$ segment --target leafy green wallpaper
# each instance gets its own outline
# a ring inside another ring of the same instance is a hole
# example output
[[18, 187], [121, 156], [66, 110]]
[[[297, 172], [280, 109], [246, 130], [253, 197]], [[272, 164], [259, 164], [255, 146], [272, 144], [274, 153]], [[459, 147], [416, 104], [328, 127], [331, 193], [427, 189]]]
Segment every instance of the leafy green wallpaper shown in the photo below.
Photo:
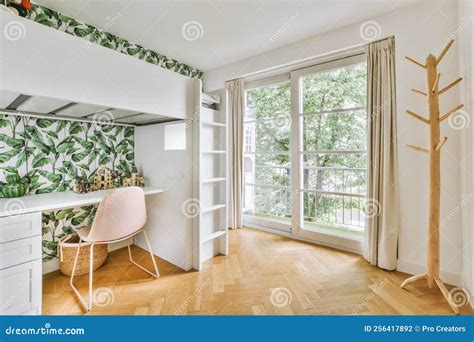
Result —
[[[118, 170], [129, 177], [134, 161], [134, 128], [121, 126], [96, 124], [88, 122], [83, 122], [33, 118], [26, 116], [0, 115], [0, 170], [0, 181], [4, 182], [6, 173], [19, 171], [20, 176], [29, 176], [30, 182], [29, 194], [37, 194], [71, 190], [75, 176], [79, 174], [88, 177], [91, 182], [96, 169], [100, 165], [105, 165], [113, 170]], [[43, 244], [44, 260], [50, 260], [56, 256], [56, 247], [58, 239], [71, 231], [73, 226], [87, 225], [94, 218], [94, 211], [93, 207], [67, 209], [49, 213], [43, 214]]]
[[25, 14], [27, 18], [39, 23], [59, 30], [72, 35], [128, 55], [162, 67], [189, 77], [193, 77], [202, 78], [203, 72], [190, 66], [146, 48], [98, 28], [76, 20], [75, 19], [37, 4], [32, 4], [32, 9]]

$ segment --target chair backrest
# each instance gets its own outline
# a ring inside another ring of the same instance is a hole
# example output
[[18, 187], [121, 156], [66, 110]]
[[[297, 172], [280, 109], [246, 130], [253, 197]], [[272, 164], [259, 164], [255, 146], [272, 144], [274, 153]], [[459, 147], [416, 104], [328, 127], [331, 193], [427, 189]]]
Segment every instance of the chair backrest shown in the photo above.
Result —
[[138, 187], [125, 187], [113, 191], [104, 198], [99, 204], [87, 241], [110, 241], [120, 239], [130, 235], [142, 228], [145, 224], [147, 219], [146, 212], [145, 198], [143, 190]]

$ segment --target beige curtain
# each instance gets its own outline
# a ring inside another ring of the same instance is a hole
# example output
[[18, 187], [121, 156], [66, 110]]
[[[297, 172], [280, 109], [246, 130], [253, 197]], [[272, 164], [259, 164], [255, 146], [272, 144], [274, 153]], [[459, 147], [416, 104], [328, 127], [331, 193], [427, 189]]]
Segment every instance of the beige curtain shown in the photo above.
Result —
[[229, 174], [229, 207], [228, 211], [229, 217], [229, 228], [235, 229], [242, 228], [242, 195], [243, 187], [242, 183], [243, 165], [243, 128], [244, 106], [244, 83], [242, 79], [239, 79], [226, 82], [226, 88], [228, 91], [230, 132], [229, 137], [229, 153], [230, 157], [229, 162], [230, 167]]
[[397, 248], [400, 218], [399, 207], [397, 148], [396, 99], [395, 64], [395, 42], [393, 37], [368, 44], [366, 48], [368, 76], [367, 87], [368, 91], [367, 104], [367, 112], [369, 117], [368, 130], [368, 198], [366, 206], [366, 212], [367, 220], [365, 236], [365, 258], [372, 264], [388, 270], [394, 270], [397, 266]]

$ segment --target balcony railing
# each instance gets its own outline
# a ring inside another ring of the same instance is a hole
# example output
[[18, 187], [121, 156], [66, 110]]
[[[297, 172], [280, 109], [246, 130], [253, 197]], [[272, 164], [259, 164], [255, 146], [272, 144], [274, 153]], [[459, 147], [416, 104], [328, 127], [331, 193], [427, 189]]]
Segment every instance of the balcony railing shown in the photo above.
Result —
[[[329, 226], [336, 226], [340, 228], [361, 231], [365, 226], [364, 206], [366, 195], [366, 168], [322, 167], [304, 166], [303, 181], [304, 187], [299, 191], [303, 193], [304, 215], [304, 221], [310, 224]], [[290, 166], [268, 165], [260, 165], [255, 167], [256, 175], [249, 172], [245, 178], [244, 201], [244, 212], [253, 215], [276, 217], [291, 217], [291, 204], [292, 194], [289, 182]], [[254, 177], [268, 180], [269, 176], [276, 175], [281, 184], [269, 184], [251, 181]]]

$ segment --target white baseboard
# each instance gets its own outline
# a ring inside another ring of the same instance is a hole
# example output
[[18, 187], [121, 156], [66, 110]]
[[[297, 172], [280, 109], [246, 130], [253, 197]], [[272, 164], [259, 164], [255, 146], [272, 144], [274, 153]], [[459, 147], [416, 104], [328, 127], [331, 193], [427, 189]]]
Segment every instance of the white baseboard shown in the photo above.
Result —
[[53, 272], [59, 270], [59, 263], [58, 259], [54, 259], [42, 263], [42, 274], [45, 274]]
[[[58, 259], [54, 259], [46, 262], [43, 262], [42, 267], [42, 274], [45, 274], [53, 272], [59, 270], [59, 263]], [[108, 251], [111, 252], [127, 246], [128, 245], [133, 243], [133, 238], [132, 238], [112, 244], [108, 244]]]
[[[426, 265], [419, 264], [404, 260], [400, 259], [399, 258], [397, 266], [397, 271], [407, 273], [413, 275], [419, 274], [426, 273]], [[462, 286], [462, 275], [458, 273], [455, 273], [443, 270], [440, 270], [440, 276], [444, 283], [455, 286]]]

